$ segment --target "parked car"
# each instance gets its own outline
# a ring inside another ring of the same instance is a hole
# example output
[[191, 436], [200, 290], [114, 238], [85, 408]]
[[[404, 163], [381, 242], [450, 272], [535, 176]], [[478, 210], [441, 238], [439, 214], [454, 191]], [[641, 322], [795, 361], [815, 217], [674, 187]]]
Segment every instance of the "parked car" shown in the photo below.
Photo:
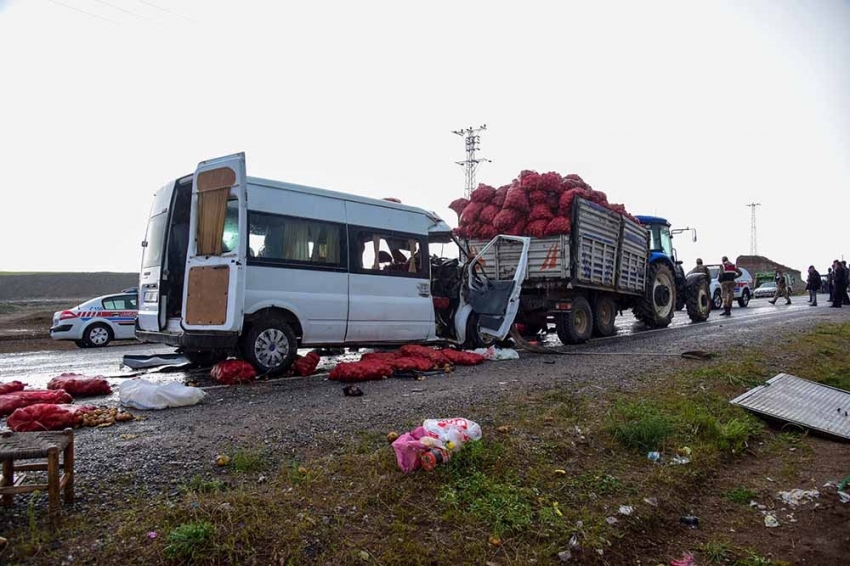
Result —
[[[753, 279], [749, 271], [743, 268], [739, 268], [743, 274], [735, 280], [736, 284], [734, 294], [739, 306], [743, 308], [747, 306], [753, 294]], [[721, 287], [718, 278], [718, 276], [721, 265], [709, 265], [708, 267], [711, 275], [710, 292], [712, 299], [712, 308], [717, 309], [722, 308]]]
[[755, 289], [753, 296], [755, 298], [773, 297], [775, 293], [776, 289], [776, 283], [772, 281], [764, 282]]
[[115, 340], [126, 340], [135, 339], [135, 326], [138, 313], [138, 295], [134, 293], [121, 293], [123, 294], [107, 295], [92, 299], [68, 310], [59, 311], [54, 314], [50, 335], [55, 340], [73, 340], [78, 347], [83, 348], [103, 347]]

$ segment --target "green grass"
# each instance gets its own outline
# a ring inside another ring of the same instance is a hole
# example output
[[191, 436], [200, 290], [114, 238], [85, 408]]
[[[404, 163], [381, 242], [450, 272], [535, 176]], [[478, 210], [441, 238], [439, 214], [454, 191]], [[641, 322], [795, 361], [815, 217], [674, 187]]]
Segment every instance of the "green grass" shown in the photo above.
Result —
[[259, 472], [265, 470], [268, 464], [264, 455], [259, 451], [247, 449], [238, 449], [232, 458], [230, 464], [233, 469], [238, 472], [249, 473]]
[[204, 558], [209, 551], [215, 532], [215, 528], [210, 522], [202, 521], [181, 524], [170, 532], [167, 539], [168, 543], [165, 549], [166, 556], [173, 559], [194, 562]]
[[706, 562], [705, 563], [709, 565], [720, 565], [725, 564], [732, 558], [733, 552], [732, 546], [728, 543], [724, 541], [710, 541], [700, 546], [700, 551], [702, 552]]
[[628, 448], [644, 453], [651, 451], [663, 450], [668, 447], [669, 442], [677, 433], [677, 424], [670, 415], [659, 410], [653, 403], [643, 401], [619, 402], [615, 407], [608, 429], [612, 437]]
[[222, 480], [207, 480], [200, 476], [195, 474], [182, 488], [183, 492], [206, 493], [213, 493], [223, 491], [227, 489], [227, 485]]
[[732, 502], [742, 504], [747, 504], [756, 498], [757, 494], [753, 491], [744, 487], [736, 487], [724, 493], [724, 498]]

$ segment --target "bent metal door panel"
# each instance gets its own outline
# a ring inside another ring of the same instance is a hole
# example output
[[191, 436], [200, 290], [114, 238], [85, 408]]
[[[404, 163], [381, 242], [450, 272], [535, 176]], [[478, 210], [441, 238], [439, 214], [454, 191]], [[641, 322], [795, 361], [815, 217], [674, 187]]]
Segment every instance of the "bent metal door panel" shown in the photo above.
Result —
[[145, 239], [142, 243], [142, 263], [139, 282], [139, 303], [138, 322], [141, 329], [147, 331], [160, 331], [165, 325], [165, 311], [163, 303], [160, 299], [161, 276], [165, 260], [165, 254], [172, 196], [174, 187], [174, 181], [157, 190], [154, 195], [154, 199], [146, 232]]
[[192, 330], [238, 332], [242, 325], [246, 246], [239, 237], [247, 231], [245, 156], [241, 153], [200, 163], [194, 174], [190, 222], [190, 237], [186, 270], [182, 316], [184, 329]]
[[[431, 297], [427, 245], [423, 237], [384, 231], [377, 229], [349, 227], [349, 234], [351, 271], [349, 277], [349, 319], [345, 342], [354, 343], [423, 341], [433, 334], [434, 322], [433, 302]], [[426, 258], [423, 266], [421, 258]]]

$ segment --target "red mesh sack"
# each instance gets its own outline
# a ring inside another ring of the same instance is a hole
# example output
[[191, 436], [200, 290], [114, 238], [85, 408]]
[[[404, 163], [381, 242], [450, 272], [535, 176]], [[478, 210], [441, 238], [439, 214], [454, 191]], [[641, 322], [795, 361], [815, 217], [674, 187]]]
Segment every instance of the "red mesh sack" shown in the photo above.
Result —
[[465, 226], [460, 226], [460, 227], [453, 229], [453, 233], [457, 238], [461, 239], [465, 239], [469, 238], [468, 231], [467, 231]]
[[482, 225], [478, 231], [478, 236], [482, 239], [491, 240], [499, 235], [499, 230], [490, 224]]
[[544, 237], [546, 228], [549, 222], [548, 220], [535, 220], [528, 223], [526, 230], [527, 235], [538, 238]]
[[577, 193], [576, 189], [571, 189], [562, 193], [559, 202], [559, 208], [562, 212], [562, 216], [566, 216], [563, 212], [570, 210], [574, 199]]
[[590, 190], [590, 200], [599, 204], [603, 204], [604, 205], [608, 204], [607, 196], [603, 191]]
[[94, 377], [90, 378], [79, 374], [71, 373], [64, 373], [59, 376], [52, 378], [48, 384], [46, 389], [53, 390], [63, 390], [75, 397], [80, 397], [106, 395], [112, 395], [112, 389], [105, 379], [101, 377]]
[[591, 200], [592, 190], [587, 188], [578, 188], [574, 190], [577, 197], [587, 200]]
[[242, 360], [229, 359], [218, 363], [212, 368], [210, 373], [213, 379], [220, 383], [228, 385], [247, 383], [253, 382], [257, 376], [256, 371], [252, 365], [246, 361]]
[[439, 351], [425, 346], [417, 345], [404, 345], [399, 351], [403, 356], [424, 358], [429, 360], [440, 367], [450, 363], [448, 359]]
[[451, 303], [450, 299], [448, 297], [444, 297], [432, 296], [432, 301], [433, 305], [436, 310], [445, 310], [450, 307]]
[[478, 221], [479, 216], [485, 205], [481, 203], [477, 202], [471, 202], [464, 210], [461, 216], [460, 221], [461, 224], [470, 224]]
[[545, 191], [539, 190], [533, 190], [528, 192], [528, 199], [532, 207], [537, 204], [548, 203], [548, 195]]
[[568, 179], [576, 181], [583, 184], [584, 182], [582, 178], [579, 175], [575, 174], [569, 174], [565, 176], [565, 179]]
[[292, 373], [305, 377], [312, 375], [315, 371], [321, 359], [319, 354], [315, 351], [311, 351], [306, 356], [297, 356], [291, 368]]
[[19, 381], [13, 381], [6, 383], [0, 383], [0, 395], [1, 395], [18, 391], [22, 391], [25, 387], [27, 385]]
[[473, 239], [481, 239], [481, 232], [482, 224], [478, 223], [473, 223], [465, 227], [468, 238]]
[[503, 206], [507, 193], [507, 192], [510, 187], [508, 184], [497, 189], [495, 193], [493, 198], [490, 203], [500, 208]]
[[97, 409], [96, 407], [87, 405], [57, 404], [34, 404], [29, 406], [17, 409], [7, 418], [7, 425], [13, 432], [27, 432], [54, 431], [77, 427], [82, 424], [83, 414]]
[[529, 171], [527, 170], [520, 173], [520, 183], [521, 187], [527, 191], [535, 190], [539, 188], [542, 180], [542, 178], [538, 173], [534, 171]]
[[530, 206], [527, 194], [521, 187], [514, 186], [508, 190], [503, 207], [516, 210], [525, 211], [529, 210]]
[[440, 351], [450, 360], [452, 364], [464, 366], [477, 365], [483, 362], [486, 359], [481, 355], [471, 352], [466, 352], [449, 349], [445, 349]]
[[477, 188], [471, 192], [470, 197], [472, 201], [485, 204], [489, 203], [495, 195], [496, 189], [491, 186], [484, 184], [479, 184], [478, 188]]
[[518, 236], [522, 236], [526, 235], [527, 229], [526, 231], [527, 223], [525, 219], [521, 219], [515, 223], [515, 224], [505, 231], [506, 234], [511, 235]]
[[492, 204], [487, 204], [481, 211], [478, 216], [479, 221], [483, 224], [492, 224], [495, 217], [500, 211], [500, 208]]
[[374, 361], [389, 362], [399, 357], [399, 352], [372, 352], [370, 353], [366, 353], [361, 356], [360, 361]]
[[530, 213], [528, 217], [530, 221], [541, 220], [551, 220], [555, 216], [550, 208], [548, 204], [535, 204], [532, 208]]
[[493, 221], [493, 225], [498, 231], [506, 232], [518, 222], [522, 217], [522, 212], [508, 208], [505, 208], [497, 214]]
[[36, 404], [65, 404], [73, 402], [73, 398], [65, 390], [29, 390], [27, 391], [18, 391], [0, 395], [0, 418], [9, 415], [17, 409]]
[[372, 360], [362, 361], [357, 362], [345, 363], [337, 364], [330, 373], [329, 378], [330, 380], [346, 382], [357, 382], [382, 379], [392, 376], [393, 370], [389, 363], [378, 360]]
[[550, 236], [563, 234], [567, 234], [571, 232], [571, 220], [567, 217], [559, 216], [552, 219], [546, 226], [544, 233], [545, 236]]
[[420, 357], [400, 357], [389, 362], [391, 365], [394, 371], [403, 372], [418, 372], [429, 371], [435, 369], [435, 363], [429, 359]]
[[559, 173], [553, 172], [548, 172], [541, 175], [540, 185], [540, 189], [541, 189], [547, 192], [560, 191], [561, 181], [562, 183], [562, 178]]
[[469, 200], [464, 198], [460, 198], [451, 202], [448, 208], [456, 212], [459, 217], [462, 213], [465, 207], [469, 204]]

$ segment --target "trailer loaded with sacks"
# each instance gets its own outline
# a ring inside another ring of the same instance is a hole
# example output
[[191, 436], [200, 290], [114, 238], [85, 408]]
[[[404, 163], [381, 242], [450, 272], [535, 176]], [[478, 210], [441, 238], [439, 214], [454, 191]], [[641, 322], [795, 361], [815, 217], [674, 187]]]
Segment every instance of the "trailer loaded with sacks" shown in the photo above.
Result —
[[[672, 250], [668, 225], [646, 224], [627, 213], [621, 205], [608, 205], [604, 194], [587, 188], [579, 191], [562, 190], [559, 199], [559, 217], [563, 230], [546, 230], [556, 234], [522, 233], [531, 237], [516, 322], [524, 325], [530, 335], [546, 328], [550, 321], [554, 321], [558, 337], [565, 344], [582, 343], [594, 336], [610, 336], [616, 333], [615, 320], [617, 313], [630, 309], [638, 319], [650, 328], [661, 328], [669, 325], [678, 306], [685, 306], [690, 319], [695, 322], [705, 321], [710, 313], [709, 282], [703, 275], [685, 275]], [[470, 257], [477, 260], [473, 273], [484, 281], [512, 279], [522, 247], [516, 240], [500, 239], [494, 243], [473, 236], [465, 238]], [[479, 233], [491, 235], [479, 228]]]

